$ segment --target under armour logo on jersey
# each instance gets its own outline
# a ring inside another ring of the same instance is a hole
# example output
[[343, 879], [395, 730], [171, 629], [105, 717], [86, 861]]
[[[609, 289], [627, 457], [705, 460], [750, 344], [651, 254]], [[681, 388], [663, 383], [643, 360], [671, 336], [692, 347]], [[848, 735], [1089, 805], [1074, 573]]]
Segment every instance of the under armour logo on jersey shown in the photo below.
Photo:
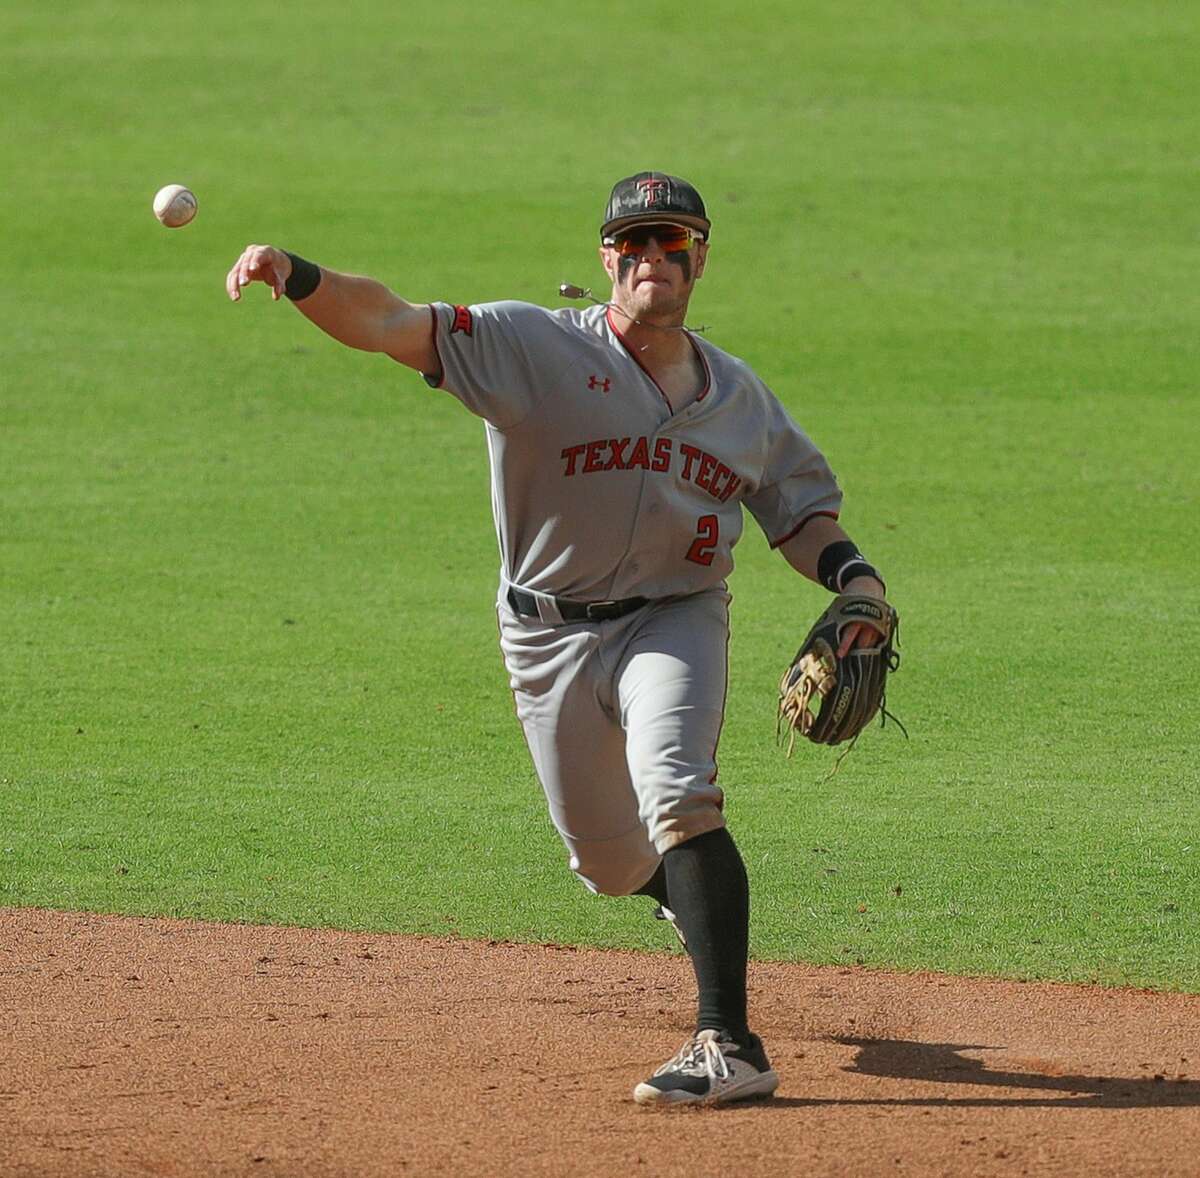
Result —
[[471, 312], [465, 305], [454, 305], [454, 319], [451, 328], [451, 333], [462, 332], [469, 336], [473, 334], [473, 322]]
[[588, 388], [592, 390], [599, 390], [604, 393], [609, 392], [611, 382], [609, 377], [601, 378], [595, 375], [591, 375], [588, 379]]
[[644, 204], [648, 209], [660, 203], [660, 200], [665, 198], [669, 189], [669, 183], [663, 179], [653, 178], [647, 178], [637, 182], [637, 188], [642, 191]]

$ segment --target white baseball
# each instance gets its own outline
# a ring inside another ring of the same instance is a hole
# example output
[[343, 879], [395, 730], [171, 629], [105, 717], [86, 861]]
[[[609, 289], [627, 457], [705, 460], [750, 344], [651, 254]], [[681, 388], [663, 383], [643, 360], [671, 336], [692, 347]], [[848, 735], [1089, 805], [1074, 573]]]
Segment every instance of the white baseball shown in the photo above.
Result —
[[171, 184], [160, 189], [154, 197], [153, 208], [156, 217], [165, 226], [174, 228], [184, 226], [193, 219], [197, 210], [197, 200], [192, 191], [182, 184]]

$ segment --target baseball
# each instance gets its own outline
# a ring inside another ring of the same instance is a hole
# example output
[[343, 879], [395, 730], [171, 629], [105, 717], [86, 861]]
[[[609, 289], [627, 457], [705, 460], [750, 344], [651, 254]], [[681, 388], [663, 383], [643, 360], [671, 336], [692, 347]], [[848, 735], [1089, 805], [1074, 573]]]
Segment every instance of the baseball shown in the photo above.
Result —
[[182, 184], [171, 184], [160, 189], [155, 196], [153, 203], [154, 214], [163, 225], [171, 228], [182, 227], [192, 220], [197, 210], [197, 200], [192, 191]]

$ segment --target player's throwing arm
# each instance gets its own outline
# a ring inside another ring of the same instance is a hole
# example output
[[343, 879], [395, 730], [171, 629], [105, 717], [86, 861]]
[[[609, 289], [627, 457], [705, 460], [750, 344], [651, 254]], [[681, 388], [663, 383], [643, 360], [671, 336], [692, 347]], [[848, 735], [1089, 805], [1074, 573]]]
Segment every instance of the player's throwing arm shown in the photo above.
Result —
[[243, 288], [258, 281], [270, 287], [273, 299], [288, 298], [312, 322], [342, 344], [363, 351], [386, 354], [406, 365], [428, 374], [437, 370], [438, 362], [430, 328], [429, 307], [407, 302], [375, 279], [328, 270], [289, 252], [269, 245], [252, 244], [246, 247], [226, 276], [226, 290], [231, 301], [240, 301]]

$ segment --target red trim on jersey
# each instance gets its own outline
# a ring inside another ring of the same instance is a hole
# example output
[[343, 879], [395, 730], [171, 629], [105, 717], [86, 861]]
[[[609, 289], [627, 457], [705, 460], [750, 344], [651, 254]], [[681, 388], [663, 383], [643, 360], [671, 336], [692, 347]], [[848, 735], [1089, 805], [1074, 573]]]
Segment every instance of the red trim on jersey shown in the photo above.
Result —
[[839, 512], [823, 510], [814, 512], [807, 516], [793, 529], [780, 539], [770, 542], [770, 549], [776, 549], [794, 537], [813, 519], [822, 516], [837, 520]]
[[629, 356], [634, 360], [654, 385], [667, 405], [670, 412], [673, 416], [675, 411], [669, 399], [654, 377], [641, 361], [637, 354], [627, 343], [623, 334], [612, 319], [612, 307], [608, 307], [605, 313], [608, 324]]

